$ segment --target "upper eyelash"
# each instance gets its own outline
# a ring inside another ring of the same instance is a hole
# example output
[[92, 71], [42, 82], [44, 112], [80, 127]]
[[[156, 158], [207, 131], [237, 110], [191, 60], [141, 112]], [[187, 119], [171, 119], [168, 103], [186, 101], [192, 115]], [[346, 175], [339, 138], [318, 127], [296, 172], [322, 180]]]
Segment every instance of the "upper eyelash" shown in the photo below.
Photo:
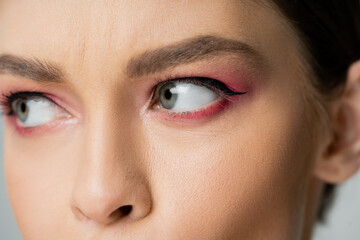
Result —
[[8, 94], [3, 93], [1, 96], [0, 102], [1, 108], [1, 115], [6, 115], [8, 116], [14, 114], [12, 113], [11, 100], [11, 96], [15, 93], [11, 92]]

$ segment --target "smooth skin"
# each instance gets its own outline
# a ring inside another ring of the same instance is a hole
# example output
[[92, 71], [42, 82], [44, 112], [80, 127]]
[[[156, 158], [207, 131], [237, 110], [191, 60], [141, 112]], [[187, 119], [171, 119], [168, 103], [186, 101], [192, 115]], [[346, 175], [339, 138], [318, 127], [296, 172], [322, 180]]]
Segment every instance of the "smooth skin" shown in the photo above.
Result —
[[[301, 42], [286, 21], [269, 2], [256, 1], [206, 0], [196, 1], [83, 1], [1, 0], [0, 5], [0, 54], [10, 54], [26, 58], [35, 57], [61, 66], [64, 82], [41, 82], [6, 72], [0, 73], [0, 91], [27, 90], [50, 93], [56, 97], [71, 117], [56, 119], [56, 124], [38, 129], [26, 134], [19, 132], [9, 118], [5, 116], [5, 169], [8, 192], [15, 216], [24, 239], [252, 239], [266, 239], [283, 240], [309, 239], [324, 182], [343, 182], [358, 170], [360, 163], [349, 151], [355, 154], [357, 137], [347, 138], [353, 126], [346, 122], [360, 122], [359, 109], [355, 109], [355, 98], [348, 94], [326, 105], [330, 116], [329, 127], [322, 127], [326, 113], [319, 110], [323, 103], [315, 102], [316, 90], [311, 87], [311, 75]], [[250, 83], [246, 93], [237, 99], [230, 107], [212, 115], [189, 120], [168, 117], [172, 115], [148, 107], [156, 81], [186, 74], [201, 75], [203, 69], [214, 69], [220, 82], [228, 68], [247, 73], [240, 80]], [[140, 76], [127, 74], [129, 61], [147, 51], [168, 46], [185, 40], [209, 35], [240, 41], [252, 47], [262, 59], [261, 64], [245, 53], [240, 56], [227, 52]], [[355, 64], [346, 89], [359, 97], [356, 86], [360, 79], [359, 64]], [[335, 121], [342, 115], [346, 121]]]

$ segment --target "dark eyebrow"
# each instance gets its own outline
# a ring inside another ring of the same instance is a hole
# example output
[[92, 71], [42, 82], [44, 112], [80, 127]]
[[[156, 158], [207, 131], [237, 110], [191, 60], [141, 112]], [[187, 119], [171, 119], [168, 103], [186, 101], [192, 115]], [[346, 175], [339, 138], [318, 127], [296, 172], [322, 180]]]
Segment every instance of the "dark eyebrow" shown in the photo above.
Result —
[[153, 74], [181, 64], [185, 64], [205, 59], [206, 58], [225, 53], [247, 56], [251, 61], [261, 65], [265, 62], [263, 56], [248, 44], [237, 40], [230, 39], [209, 35], [205, 35], [184, 40], [174, 44], [150, 51], [150, 50], [132, 58], [127, 65], [127, 75], [131, 77], [138, 77], [149, 74]]
[[28, 58], [28, 59], [8, 54], [3, 54], [5, 55], [0, 55], [0, 74], [6, 74], [15, 75], [31, 79], [35, 81], [44, 82], [54, 82], [58, 83], [62, 81], [63, 77], [63, 74], [60, 68], [54, 64], [47, 61], [34, 58]]

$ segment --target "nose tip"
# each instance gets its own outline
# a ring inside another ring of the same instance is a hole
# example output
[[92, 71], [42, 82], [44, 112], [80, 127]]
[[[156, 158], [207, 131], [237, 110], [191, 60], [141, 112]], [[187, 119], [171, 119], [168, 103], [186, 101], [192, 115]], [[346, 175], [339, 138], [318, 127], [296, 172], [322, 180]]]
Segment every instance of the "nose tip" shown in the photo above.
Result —
[[145, 217], [150, 213], [152, 204], [149, 190], [146, 184], [142, 181], [132, 181], [128, 180], [118, 181], [117, 184], [112, 184], [108, 181], [96, 181], [94, 179], [83, 182], [80, 186], [76, 186], [72, 195], [72, 201], [70, 205], [72, 211], [77, 220], [85, 222], [90, 221], [103, 225], [108, 225], [116, 222], [125, 221], [137, 221]]
[[115, 222], [125, 221], [137, 221], [147, 216], [151, 210], [151, 204], [149, 200], [142, 197], [136, 196], [140, 198], [132, 198], [132, 204], [123, 204], [123, 202], [128, 202], [120, 197], [116, 198], [100, 198], [96, 199], [89, 197], [85, 197], [80, 201], [74, 202], [71, 206], [71, 210], [76, 218], [77, 219], [84, 222], [88, 221], [92, 221], [102, 225], [109, 225]]

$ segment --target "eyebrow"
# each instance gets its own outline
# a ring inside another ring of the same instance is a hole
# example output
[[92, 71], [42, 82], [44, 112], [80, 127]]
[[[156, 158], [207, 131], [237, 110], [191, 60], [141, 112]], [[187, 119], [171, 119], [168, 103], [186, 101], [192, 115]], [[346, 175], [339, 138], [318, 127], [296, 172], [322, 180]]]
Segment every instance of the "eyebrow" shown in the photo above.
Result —
[[[173, 67], [198, 61], [225, 53], [245, 56], [249, 60], [261, 66], [265, 62], [262, 55], [249, 45], [243, 42], [236, 40], [209, 35], [205, 35], [183, 40], [154, 50], [149, 50], [130, 59], [126, 68], [126, 74], [130, 77], [139, 77], [160, 72]], [[39, 82], [48, 82], [59, 83], [63, 81], [64, 77], [64, 73], [61, 68], [57, 64], [49, 62], [44, 59], [32, 58], [25, 58], [8, 54], [4, 54], [0, 56], [0, 74], [7, 74], [24, 77]]]
[[138, 77], [159, 72], [169, 68], [176, 67], [176, 66], [202, 60], [206, 58], [217, 56], [224, 53], [240, 55], [250, 61], [258, 65], [262, 65], [266, 62], [262, 55], [249, 45], [243, 42], [236, 40], [219, 37], [211, 35], [205, 35], [181, 41], [177, 43], [154, 50], [147, 51], [142, 54], [131, 59], [127, 66], [127, 75], [131, 77]]
[[40, 82], [62, 82], [63, 77], [63, 73], [60, 68], [53, 63], [48, 62], [44, 59], [41, 60], [36, 58], [30, 58], [28, 59], [8, 54], [0, 55], [0, 74], [7, 74], [24, 77]]

